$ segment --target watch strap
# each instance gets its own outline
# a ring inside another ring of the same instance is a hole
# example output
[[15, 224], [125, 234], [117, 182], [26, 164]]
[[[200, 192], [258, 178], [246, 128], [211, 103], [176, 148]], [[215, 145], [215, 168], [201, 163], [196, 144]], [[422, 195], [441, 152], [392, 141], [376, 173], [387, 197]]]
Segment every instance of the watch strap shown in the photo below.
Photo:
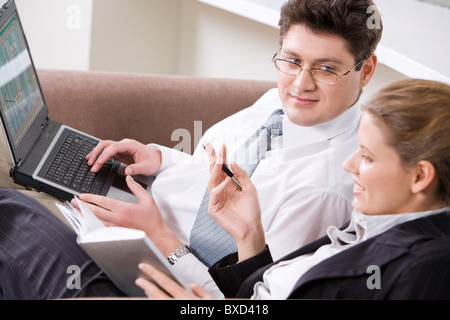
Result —
[[180, 259], [185, 255], [189, 253], [192, 253], [191, 249], [186, 245], [183, 245], [178, 248], [167, 258], [169, 263], [172, 265], [173, 265]]

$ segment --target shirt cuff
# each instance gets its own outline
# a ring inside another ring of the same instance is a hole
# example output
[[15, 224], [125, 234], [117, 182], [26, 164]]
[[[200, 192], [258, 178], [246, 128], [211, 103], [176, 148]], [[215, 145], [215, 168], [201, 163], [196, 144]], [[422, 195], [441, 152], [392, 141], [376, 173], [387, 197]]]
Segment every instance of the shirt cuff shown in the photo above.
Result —
[[255, 271], [273, 262], [273, 260], [268, 246], [266, 244], [266, 249], [257, 255], [238, 263], [238, 257], [237, 253], [230, 254], [222, 259], [210, 268], [209, 272], [220, 289], [228, 299], [235, 297], [243, 282]]
[[181, 277], [186, 283], [195, 284], [199, 284], [211, 295], [216, 299], [223, 299], [224, 297], [223, 293], [219, 289], [214, 281], [211, 277], [208, 272], [208, 268], [192, 254], [187, 254], [180, 259], [172, 267], [175, 273]]
[[156, 144], [148, 144], [147, 146], [155, 148], [159, 150], [160, 150], [162, 159], [161, 160], [161, 165], [159, 169], [155, 174], [156, 175], [157, 175], [166, 169], [174, 165], [190, 159], [191, 155], [181, 151]]

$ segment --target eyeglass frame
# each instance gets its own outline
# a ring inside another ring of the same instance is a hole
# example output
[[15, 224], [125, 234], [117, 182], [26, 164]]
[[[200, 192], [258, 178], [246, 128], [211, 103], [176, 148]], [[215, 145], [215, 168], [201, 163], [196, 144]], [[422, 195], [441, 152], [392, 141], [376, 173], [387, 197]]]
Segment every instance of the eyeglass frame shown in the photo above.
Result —
[[[365, 59], [360, 60], [356, 65], [346, 72], [341, 76], [332, 71], [324, 70], [322, 70], [318, 68], [314, 68], [306, 69], [300, 65], [291, 61], [286, 59], [276, 58], [276, 57], [280, 52], [282, 49], [281, 47], [274, 55], [272, 58], [272, 61], [278, 71], [289, 76], [297, 77], [303, 70], [308, 72], [312, 80], [315, 82], [321, 83], [327, 85], [333, 85], [337, 83], [339, 79], [343, 78], [356, 68], [358, 65], [362, 63]], [[328, 72], [335, 75], [337, 77], [335, 82], [331, 83], [328, 83], [317, 80], [314, 78], [312, 73], [314, 70], [318, 70]], [[299, 72], [295, 75], [288, 74], [282, 71], [277, 67], [276, 62], [277, 61], [282, 61], [290, 63], [299, 67]]]

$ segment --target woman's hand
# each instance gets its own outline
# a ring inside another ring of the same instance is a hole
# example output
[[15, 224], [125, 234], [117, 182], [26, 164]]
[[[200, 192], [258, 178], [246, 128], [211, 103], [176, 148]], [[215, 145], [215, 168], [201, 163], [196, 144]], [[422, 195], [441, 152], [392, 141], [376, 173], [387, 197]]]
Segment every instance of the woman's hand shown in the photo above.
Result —
[[209, 213], [222, 227], [226, 231], [231, 234], [236, 242], [240, 261], [247, 259], [261, 252], [265, 249], [265, 239], [261, 219], [261, 213], [257, 191], [250, 179], [247, 173], [236, 164], [232, 163], [230, 167], [233, 172], [235, 177], [240, 183], [242, 187], [242, 191], [240, 191], [227, 175], [222, 171], [222, 165], [226, 163], [226, 147], [223, 145], [217, 157], [211, 145], [208, 145], [204, 147], [207, 150], [210, 162], [210, 178], [208, 183], [208, 187], [210, 192]]
[[[136, 285], [143, 289], [149, 298], [158, 299], [167, 299], [171, 298], [180, 299], [213, 299], [199, 284], [189, 285], [191, 292], [181, 286], [169, 277], [151, 265], [142, 262], [139, 266], [140, 270], [152, 279], [155, 283], [141, 277], [136, 280]], [[156, 282], [159, 285], [155, 285]]]

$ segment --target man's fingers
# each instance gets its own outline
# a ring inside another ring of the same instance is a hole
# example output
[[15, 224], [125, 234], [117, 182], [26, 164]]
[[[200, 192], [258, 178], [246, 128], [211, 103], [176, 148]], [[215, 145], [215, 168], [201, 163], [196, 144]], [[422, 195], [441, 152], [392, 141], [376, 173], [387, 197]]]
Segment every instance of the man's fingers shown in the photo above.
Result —
[[135, 147], [132, 140], [128, 139], [124, 139], [118, 142], [109, 141], [109, 140], [102, 141], [92, 150], [90, 154], [86, 157], [88, 160], [87, 165], [92, 166], [91, 171], [96, 172], [111, 158], [118, 158], [118, 155], [124, 155], [126, 154], [131, 155], [136, 152]]
[[170, 296], [166, 294], [166, 293], [153, 283], [143, 278], [138, 278], [135, 283], [135, 284], [143, 290], [147, 296], [148, 297], [154, 299], [167, 299], [171, 298]]
[[90, 166], [94, 165], [95, 163], [104, 151], [107, 148], [114, 143], [113, 141], [109, 140], [102, 140], [104, 141], [100, 141], [94, 149], [85, 157], [88, 161], [87, 164]]
[[129, 188], [132, 192], [137, 198], [139, 202], [143, 201], [144, 200], [148, 197], [149, 197], [149, 193], [137, 182], [130, 176], [127, 176], [126, 178], [126, 182]]
[[115, 203], [120, 201], [118, 201], [104, 196], [87, 193], [84, 193], [79, 195], [79, 199], [84, 202], [94, 204], [100, 207], [110, 210], [118, 205]]
[[188, 284], [189, 287], [195, 296], [201, 298], [201, 299], [205, 299], [212, 300], [213, 298], [201, 285], [197, 284]]
[[[118, 216], [113, 210], [120, 210], [123, 203], [120, 201], [102, 196], [90, 194], [79, 194], [79, 199], [84, 202], [82, 203], [99, 219], [106, 223], [104, 224], [111, 225], [116, 225], [120, 224], [120, 221], [116, 221]], [[74, 198], [71, 202], [75, 207], [78, 207]]]
[[[138, 268], [142, 271], [157, 283], [160, 288], [159, 288], [150, 282], [144, 283], [146, 294], [150, 293], [150, 297], [155, 297], [166, 298], [170, 297], [163, 291], [165, 291], [171, 296], [176, 299], [180, 299], [193, 298], [192, 294], [168, 276], [157, 269], [151, 265], [146, 263], [140, 263]], [[138, 281], [137, 285], [142, 288], [139, 284], [142, 281]], [[159, 289], [162, 288], [163, 290]]]

